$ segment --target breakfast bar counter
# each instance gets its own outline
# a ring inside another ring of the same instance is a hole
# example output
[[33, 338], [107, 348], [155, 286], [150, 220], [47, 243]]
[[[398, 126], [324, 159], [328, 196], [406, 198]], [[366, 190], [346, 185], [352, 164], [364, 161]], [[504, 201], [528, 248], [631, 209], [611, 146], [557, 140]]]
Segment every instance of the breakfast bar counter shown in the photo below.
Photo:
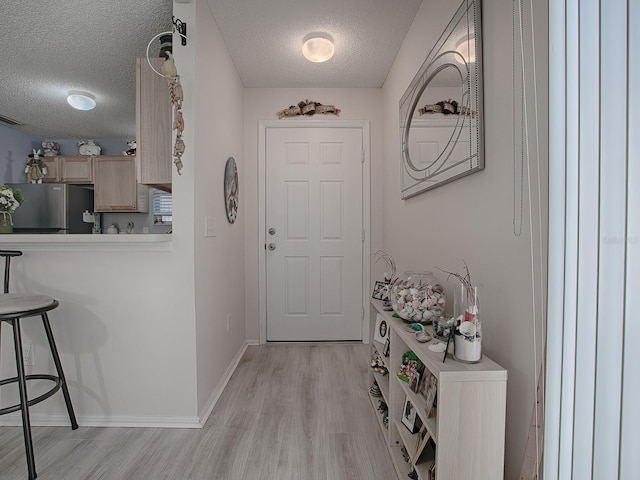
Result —
[[113, 235], [79, 234], [68, 235], [64, 234], [7, 234], [0, 236], [0, 248], [4, 249], [35, 250], [96, 251], [116, 251], [120, 250], [127, 251], [172, 251], [172, 234], [123, 234]]

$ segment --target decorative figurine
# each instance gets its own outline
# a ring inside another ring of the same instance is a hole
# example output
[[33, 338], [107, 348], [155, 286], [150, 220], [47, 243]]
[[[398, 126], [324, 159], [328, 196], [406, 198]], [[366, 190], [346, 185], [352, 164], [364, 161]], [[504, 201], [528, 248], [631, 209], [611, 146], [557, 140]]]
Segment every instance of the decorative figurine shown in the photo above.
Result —
[[101, 147], [95, 144], [93, 140], [86, 141], [82, 140], [77, 143], [77, 145], [79, 148], [79, 154], [89, 156], [96, 156], [101, 154]]
[[35, 184], [41, 184], [43, 179], [48, 172], [46, 166], [40, 157], [41, 150], [37, 150], [33, 149], [33, 153], [28, 155], [29, 159], [26, 166], [24, 171], [27, 175], [28, 182]]
[[44, 155], [45, 157], [52, 156], [57, 156], [59, 152], [60, 148], [58, 143], [57, 142], [49, 141], [42, 141], [42, 146], [44, 150]]
[[132, 140], [132, 141], [127, 142], [127, 146], [130, 148], [122, 153], [125, 155], [130, 156], [135, 156], [136, 154], [137, 144], [136, 140]]

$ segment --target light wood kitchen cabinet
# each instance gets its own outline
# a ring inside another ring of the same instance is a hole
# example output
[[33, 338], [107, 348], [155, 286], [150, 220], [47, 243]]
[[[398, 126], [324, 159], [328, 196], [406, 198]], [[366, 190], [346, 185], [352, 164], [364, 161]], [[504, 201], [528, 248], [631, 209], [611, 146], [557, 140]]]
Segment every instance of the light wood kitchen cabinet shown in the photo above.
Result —
[[93, 156], [56, 156], [54, 157], [40, 157], [48, 170], [42, 182], [53, 183], [88, 184], [93, 184]]
[[136, 159], [132, 156], [105, 156], [94, 157], [94, 208], [96, 212], [148, 212], [148, 186], [138, 184], [136, 177]]
[[41, 159], [46, 167], [47, 172], [44, 176], [43, 181], [45, 183], [59, 183], [61, 180], [58, 157], [51, 157], [53, 156], [46, 157], [42, 156]]
[[[145, 58], [138, 58], [136, 66], [136, 104], [137, 146], [136, 154], [138, 183], [148, 185], [166, 191], [171, 192], [172, 174], [172, 107], [169, 96], [169, 88], [167, 79], [160, 76], [153, 72]], [[151, 58], [151, 62], [156, 70], [160, 71], [164, 58]]]
[[65, 183], [80, 184], [92, 184], [94, 180], [93, 173], [93, 165], [94, 157], [90, 156], [69, 156], [67, 157], [57, 157], [59, 162], [58, 166], [59, 166], [61, 177], [61, 181]]

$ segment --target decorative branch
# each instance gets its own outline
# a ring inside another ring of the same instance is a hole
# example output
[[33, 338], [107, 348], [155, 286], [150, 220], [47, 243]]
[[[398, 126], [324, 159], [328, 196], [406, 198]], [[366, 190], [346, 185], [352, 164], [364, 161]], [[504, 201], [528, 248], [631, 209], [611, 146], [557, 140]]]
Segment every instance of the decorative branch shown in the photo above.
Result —
[[464, 260], [463, 261], [465, 273], [464, 275], [456, 272], [449, 272], [438, 267], [434, 267], [441, 271], [448, 274], [447, 282], [451, 276], [456, 277], [464, 287], [467, 292], [468, 296], [475, 301], [475, 295], [468, 266]]
[[475, 117], [475, 112], [467, 107], [459, 105], [457, 101], [450, 99], [431, 104], [428, 104], [423, 107], [418, 109], [420, 115], [424, 115], [428, 113], [441, 113], [447, 115], [451, 114], [458, 115], [465, 115]]
[[316, 114], [333, 114], [338, 116], [341, 110], [332, 105], [324, 105], [318, 102], [306, 99], [306, 100], [299, 102], [298, 104], [277, 112], [278, 118], [298, 116], [304, 115], [309, 116]]
[[385, 271], [384, 274], [384, 280], [388, 283], [393, 283], [397, 280], [396, 275], [396, 266], [394, 258], [383, 250], [378, 250], [371, 255], [375, 258], [376, 265], [379, 261], [383, 261], [391, 272], [390, 274]]

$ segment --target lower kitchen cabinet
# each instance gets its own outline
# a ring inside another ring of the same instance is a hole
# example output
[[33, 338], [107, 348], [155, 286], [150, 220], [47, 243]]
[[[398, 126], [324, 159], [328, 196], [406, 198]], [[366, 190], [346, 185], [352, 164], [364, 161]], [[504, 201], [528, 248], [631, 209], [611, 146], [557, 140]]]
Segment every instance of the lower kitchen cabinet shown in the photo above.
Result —
[[96, 212], [148, 212], [148, 187], [137, 183], [135, 157], [131, 156], [105, 156], [94, 157], [94, 208]]
[[[504, 475], [504, 461], [507, 371], [484, 355], [479, 363], [469, 364], [455, 361], [449, 353], [443, 364], [443, 354], [428, 350], [429, 343], [418, 342], [414, 332], [407, 331], [407, 323], [384, 310], [381, 300], [372, 300], [370, 323], [372, 356], [369, 395], [399, 479], [406, 479], [413, 463], [418, 480], [501, 480]], [[418, 358], [424, 369], [414, 383], [415, 376], [402, 380], [398, 374], [404, 364], [410, 364]], [[381, 332], [386, 332], [385, 338], [381, 338]]]

